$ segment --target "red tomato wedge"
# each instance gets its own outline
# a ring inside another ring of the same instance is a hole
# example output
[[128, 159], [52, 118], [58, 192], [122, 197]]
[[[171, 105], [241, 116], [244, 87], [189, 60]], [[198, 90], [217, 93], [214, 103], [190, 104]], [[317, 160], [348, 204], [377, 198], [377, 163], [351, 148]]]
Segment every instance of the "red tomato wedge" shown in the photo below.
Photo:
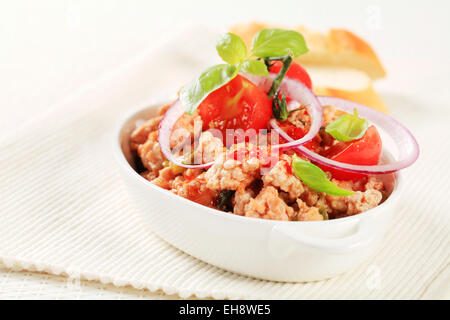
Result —
[[244, 129], [242, 130], [253, 129], [257, 130], [267, 128], [270, 119], [272, 115], [272, 108], [270, 100], [265, 92], [245, 78], [238, 75], [225, 85], [211, 93], [198, 107], [198, 111], [203, 123], [203, 131], [212, 128], [221, 130], [225, 136], [225, 129]]
[[[295, 62], [292, 62], [286, 74], [286, 77], [297, 80], [305, 85], [310, 89], [312, 89], [312, 83], [311, 79], [309, 75], [303, 67], [299, 64]], [[269, 72], [274, 73], [279, 73], [282, 67], [283, 63], [280, 61], [275, 61], [271, 67], [270, 66]]]
[[[377, 165], [380, 159], [382, 150], [382, 144], [381, 139], [377, 130], [374, 126], [370, 126], [364, 135], [361, 139], [349, 142], [339, 142], [321, 154], [321, 155], [333, 160], [344, 163], [359, 165]], [[333, 178], [340, 180], [352, 180], [356, 181], [365, 177], [367, 175], [348, 172], [336, 169], [326, 166], [317, 164], [322, 170], [330, 172]]]
[[[292, 124], [289, 122], [283, 122], [278, 124], [281, 129], [292, 138], [295, 140], [301, 139], [302, 137], [306, 135], [307, 131], [306, 131], [302, 128], [297, 127]], [[304, 144], [305, 147], [313, 151], [316, 151], [319, 146], [319, 141], [318, 143], [317, 138], [314, 138], [314, 139]], [[280, 143], [286, 143], [287, 141], [281, 137], [280, 138]]]

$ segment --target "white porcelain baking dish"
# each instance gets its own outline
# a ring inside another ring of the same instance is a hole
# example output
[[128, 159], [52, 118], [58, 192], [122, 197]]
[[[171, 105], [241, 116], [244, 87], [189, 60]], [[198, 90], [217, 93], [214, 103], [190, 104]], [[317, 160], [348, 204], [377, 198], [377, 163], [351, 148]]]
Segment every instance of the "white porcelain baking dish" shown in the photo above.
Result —
[[155, 233], [177, 248], [199, 259], [224, 269], [241, 274], [268, 280], [298, 282], [320, 280], [332, 277], [356, 267], [373, 253], [380, 244], [398, 204], [401, 181], [398, 175], [387, 175], [383, 177], [393, 193], [384, 203], [373, 209], [358, 215], [334, 220], [314, 222], [285, 222], [243, 217], [215, 210], [190, 201], [158, 187], [143, 178], [135, 171], [133, 156], [129, 149], [129, 136], [136, 126], [136, 122], [154, 116], [160, 104], [141, 108], [124, 119], [120, 124], [114, 137], [113, 146], [115, 155], [131, 199], [138, 213], [142, 215]]

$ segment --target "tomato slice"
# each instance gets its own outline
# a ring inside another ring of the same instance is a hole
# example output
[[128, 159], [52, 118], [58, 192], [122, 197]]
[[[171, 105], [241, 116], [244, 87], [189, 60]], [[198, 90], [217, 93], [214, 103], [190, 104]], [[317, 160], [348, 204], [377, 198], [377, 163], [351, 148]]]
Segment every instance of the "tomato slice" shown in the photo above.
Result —
[[[302, 137], [306, 135], [307, 131], [306, 131], [302, 128], [294, 126], [292, 123], [288, 122], [281, 122], [283, 123], [278, 123], [279, 127], [287, 134], [292, 138], [295, 140], [301, 139]], [[317, 138], [315, 138], [310, 141], [304, 144], [305, 147], [313, 151], [317, 152], [318, 149], [320, 144]], [[280, 138], [280, 144], [288, 142], [286, 140], [281, 137]]]
[[[299, 64], [295, 62], [292, 62], [286, 74], [286, 77], [297, 80], [304, 84], [305, 85], [310, 89], [312, 89], [312, 83], [311, 79], [309, 75], [303, 67]], [[272, 65], [269, 70], [270, 73], [279, 73], [283, 65], [284, 64], [280, 61], [275, 61]]]
[[198, 107], [199, 114], [203, 121], [203, 130], [214, 128], [222, 131], [225, 137], [226, 129], [241, 129], [245, 130], [252, 129], [258, 130], [267, 128], [268, 123], [272, 115], [272, 108], [270, 100], [265, 92], [245, 78], [238, 75], [225, 85], [211, 93]]
[[[358, 165], [377, 165], [380, 159], [382, 150], [382, 144], [381, 139], [377, 130], [374, 126], [370, 126], [364, 135], [361, 139], [349, 142], [339, 142], [321, 154], [322, 155], [328, 158], [339, 162]], [[339, 180], [352, 180], [357, 181], [367, 176], [362, 174], [348, 172], [317, 164], [322, 170], [330, 172], [333, 177]]]

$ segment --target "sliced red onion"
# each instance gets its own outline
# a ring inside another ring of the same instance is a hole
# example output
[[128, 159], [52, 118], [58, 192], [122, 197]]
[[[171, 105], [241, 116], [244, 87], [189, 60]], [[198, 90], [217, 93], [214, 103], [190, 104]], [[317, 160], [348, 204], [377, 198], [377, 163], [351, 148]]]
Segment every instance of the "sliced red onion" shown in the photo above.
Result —
[[169, 161], [178, 166], [186, 168], [192, 168], [201, 169], [210, 167], [214, 162], [210, 162], [205, 164], [191, 165], [185, 164], [179, 161], [177, 157], [172, 154], [170, 146], [170, 139], [173, 127], [179, 118], [186, 112], [179, 99], [177, 99], [170, 107], [166, 112], [161, 122], [159, 127], [158, 138], [161, 150], [164, 155]]
[[[322, 107], [315, 94], [307, 87], [302, 83], [296, 80], [284, 78], [280, 87], [281, 90], [290, 98], [296, 101], [302, 105], [306, 106], [308, 113], [311, 118], [311, 125], [307, 134], [300, 139], [296, 140], [291, 139], [286, 143], [274, 146], [271, 147], [283, 149], [296, 147], [308, 142], [314, 138], [321, 128], [323, 115], [322, 112]], [[269, 90], [277, 74], [271, 74], [267, 77], [254, 75], [245, 73], [244, 75], [247, 79], [260, 88], [265, 91]], [[269, 123], [273, 126], [276, 125], [276, 119], [271, 119]], [[296, 104], [289, 103], [288, 109], [295, 108]]]
[[[356, 108], [359, 116], [371, 121], [390, 135], [397, 145], [399, 156], [397, 161], [387, 164], [367, 166], [368, 165], [357, 165], [344, 163], [332, 160], [322, 156], [302, 146], [296, 147], [299, 151], [313, 161], [326, 166], [345, 171], [364, 174], [379, 174], [395, 172], [409, 166], [415, 162], [419, 155], [419, 147], [417, 141], [408, 129], [400, 123], [388, 115], [374, 109], [352, 102], [338, 98], [321, 96], [323, 97], [318, 97], [320, 102], [324, 106], [328, 105], [348, 113], [352, 113]], [[284, 139], [290, 141], [294, 140], [278, 127], [277, 130]]]
[[[310, 129], [306, 135], [300, 139], [296, 140], [289, 139], [287, 143], [271, 147], [283, 149], [299, 146], [313, 139], [318, 133], [322, 123], [322, 108], [317, 98], [311, 90], [298, 81], [285, 78], [280, 87], [290, 98], [306, 106], [312, 122]], [[177, 120], [186, 112], [178, 98], [168, 110], [165, 115], [160, 124], [159, 133], [159, 141], [162, 152], [169, 161], [179, 166], [187, 168], [208, 168], [215, 162], [210, 162], [205, 164], [191, 165], [181, 163], [172, 153], [170, 147], [170, 137], [174, 126]], [[246, 78], [265, 91], [269, 90], [276, 75], [272, 73], [267, 77], [244, 74]], [[290, 108], [295, 105], [289, 104]], [[272, 118], [271, 123], [276, 121]]]

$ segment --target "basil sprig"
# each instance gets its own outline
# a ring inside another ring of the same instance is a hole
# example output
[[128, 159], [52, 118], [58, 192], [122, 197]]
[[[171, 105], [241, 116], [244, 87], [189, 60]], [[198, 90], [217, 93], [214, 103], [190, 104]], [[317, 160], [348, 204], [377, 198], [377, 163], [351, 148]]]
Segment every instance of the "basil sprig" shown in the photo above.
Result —
[[236, 76], [239, 70], [236, 65], [228, 64], [220, 64], [209, 68], [201, 74], [198, 78], [191, 82], [182, 89], [180, 93], [180, 98], [188, 114], [192, 114], [200, 103], [206, 98], [207, 94], [205, 95], [206, 91], [209, 95], [209, 93], [219, 88], [228, 82]]
[[294, 155], [292, 159], [292, 166], [294, 174], [307, 185], [313, 189], [317, 191], [326, 193], [335, 196], [348, 196], [354, 193], [353, 191], [344, 189], [339, 187], [330, 181], [327, 177], [324, 171], [315, 165], [309, 162], [305, 161], [298, 157], [299, 156]]
[[247, 60], [242, 63], [241, 68], [242, 71], [260, 76], [268, 76], [268, 71], [266, 65], [260, 60]]
[[284, 92], [281, 93], [281, 99], [279, 96], [280, 94], [276, 94], [273, 99], [272, 102], [272, 111], [275, 118], [281, 121], [284, 121], [288, 119], [289, 113], [287, 106], [286, 98]]
[[258, 57], [263, 58], [282, 56], [289, 55], [293, 57], [296, 57], [307, 52], [308, 50], [304, 39], [302, 35], [296, 31], [274, 28], [272, 29], [264, 29], [260, 31], [254, 36], [252, 44], [252, 54]]
[[[304, 38], [300, 33], [291, 30], [273, 29], [263, 29], [256, 34], [253, 39], [252, 45], [248, 54], [246, 46], [243, 40], [238, 36], [232, 33], [225, 33], [219, 40], [216, 46], [217, 51], [219, 55], [227, 64], [222, 64], [211, 67], [189, 83], [183, 87], [180, 93], [180, 99], [187, 113], [192, 114], [204, 99], [212, 92], [223, 86], [233, 79], [237, 75], [240, 70], [260, 76], [268, 76], [268, 67], [264, 61], [259, 59], [265, 59], [272, 57], [287, 56], [294, 58], [308, 51]], [[257, 59], [250, 59], [256, 55]]]
[[348, 114], [343, 115], [332, 122], [324, 130], [331, 135], [337, 140], [346, 142], [355, 140], [359, 139], [363, 137], [369, 125], [368, 121], [358, 117], [357, 109], [354, 109], [354, 115]]

